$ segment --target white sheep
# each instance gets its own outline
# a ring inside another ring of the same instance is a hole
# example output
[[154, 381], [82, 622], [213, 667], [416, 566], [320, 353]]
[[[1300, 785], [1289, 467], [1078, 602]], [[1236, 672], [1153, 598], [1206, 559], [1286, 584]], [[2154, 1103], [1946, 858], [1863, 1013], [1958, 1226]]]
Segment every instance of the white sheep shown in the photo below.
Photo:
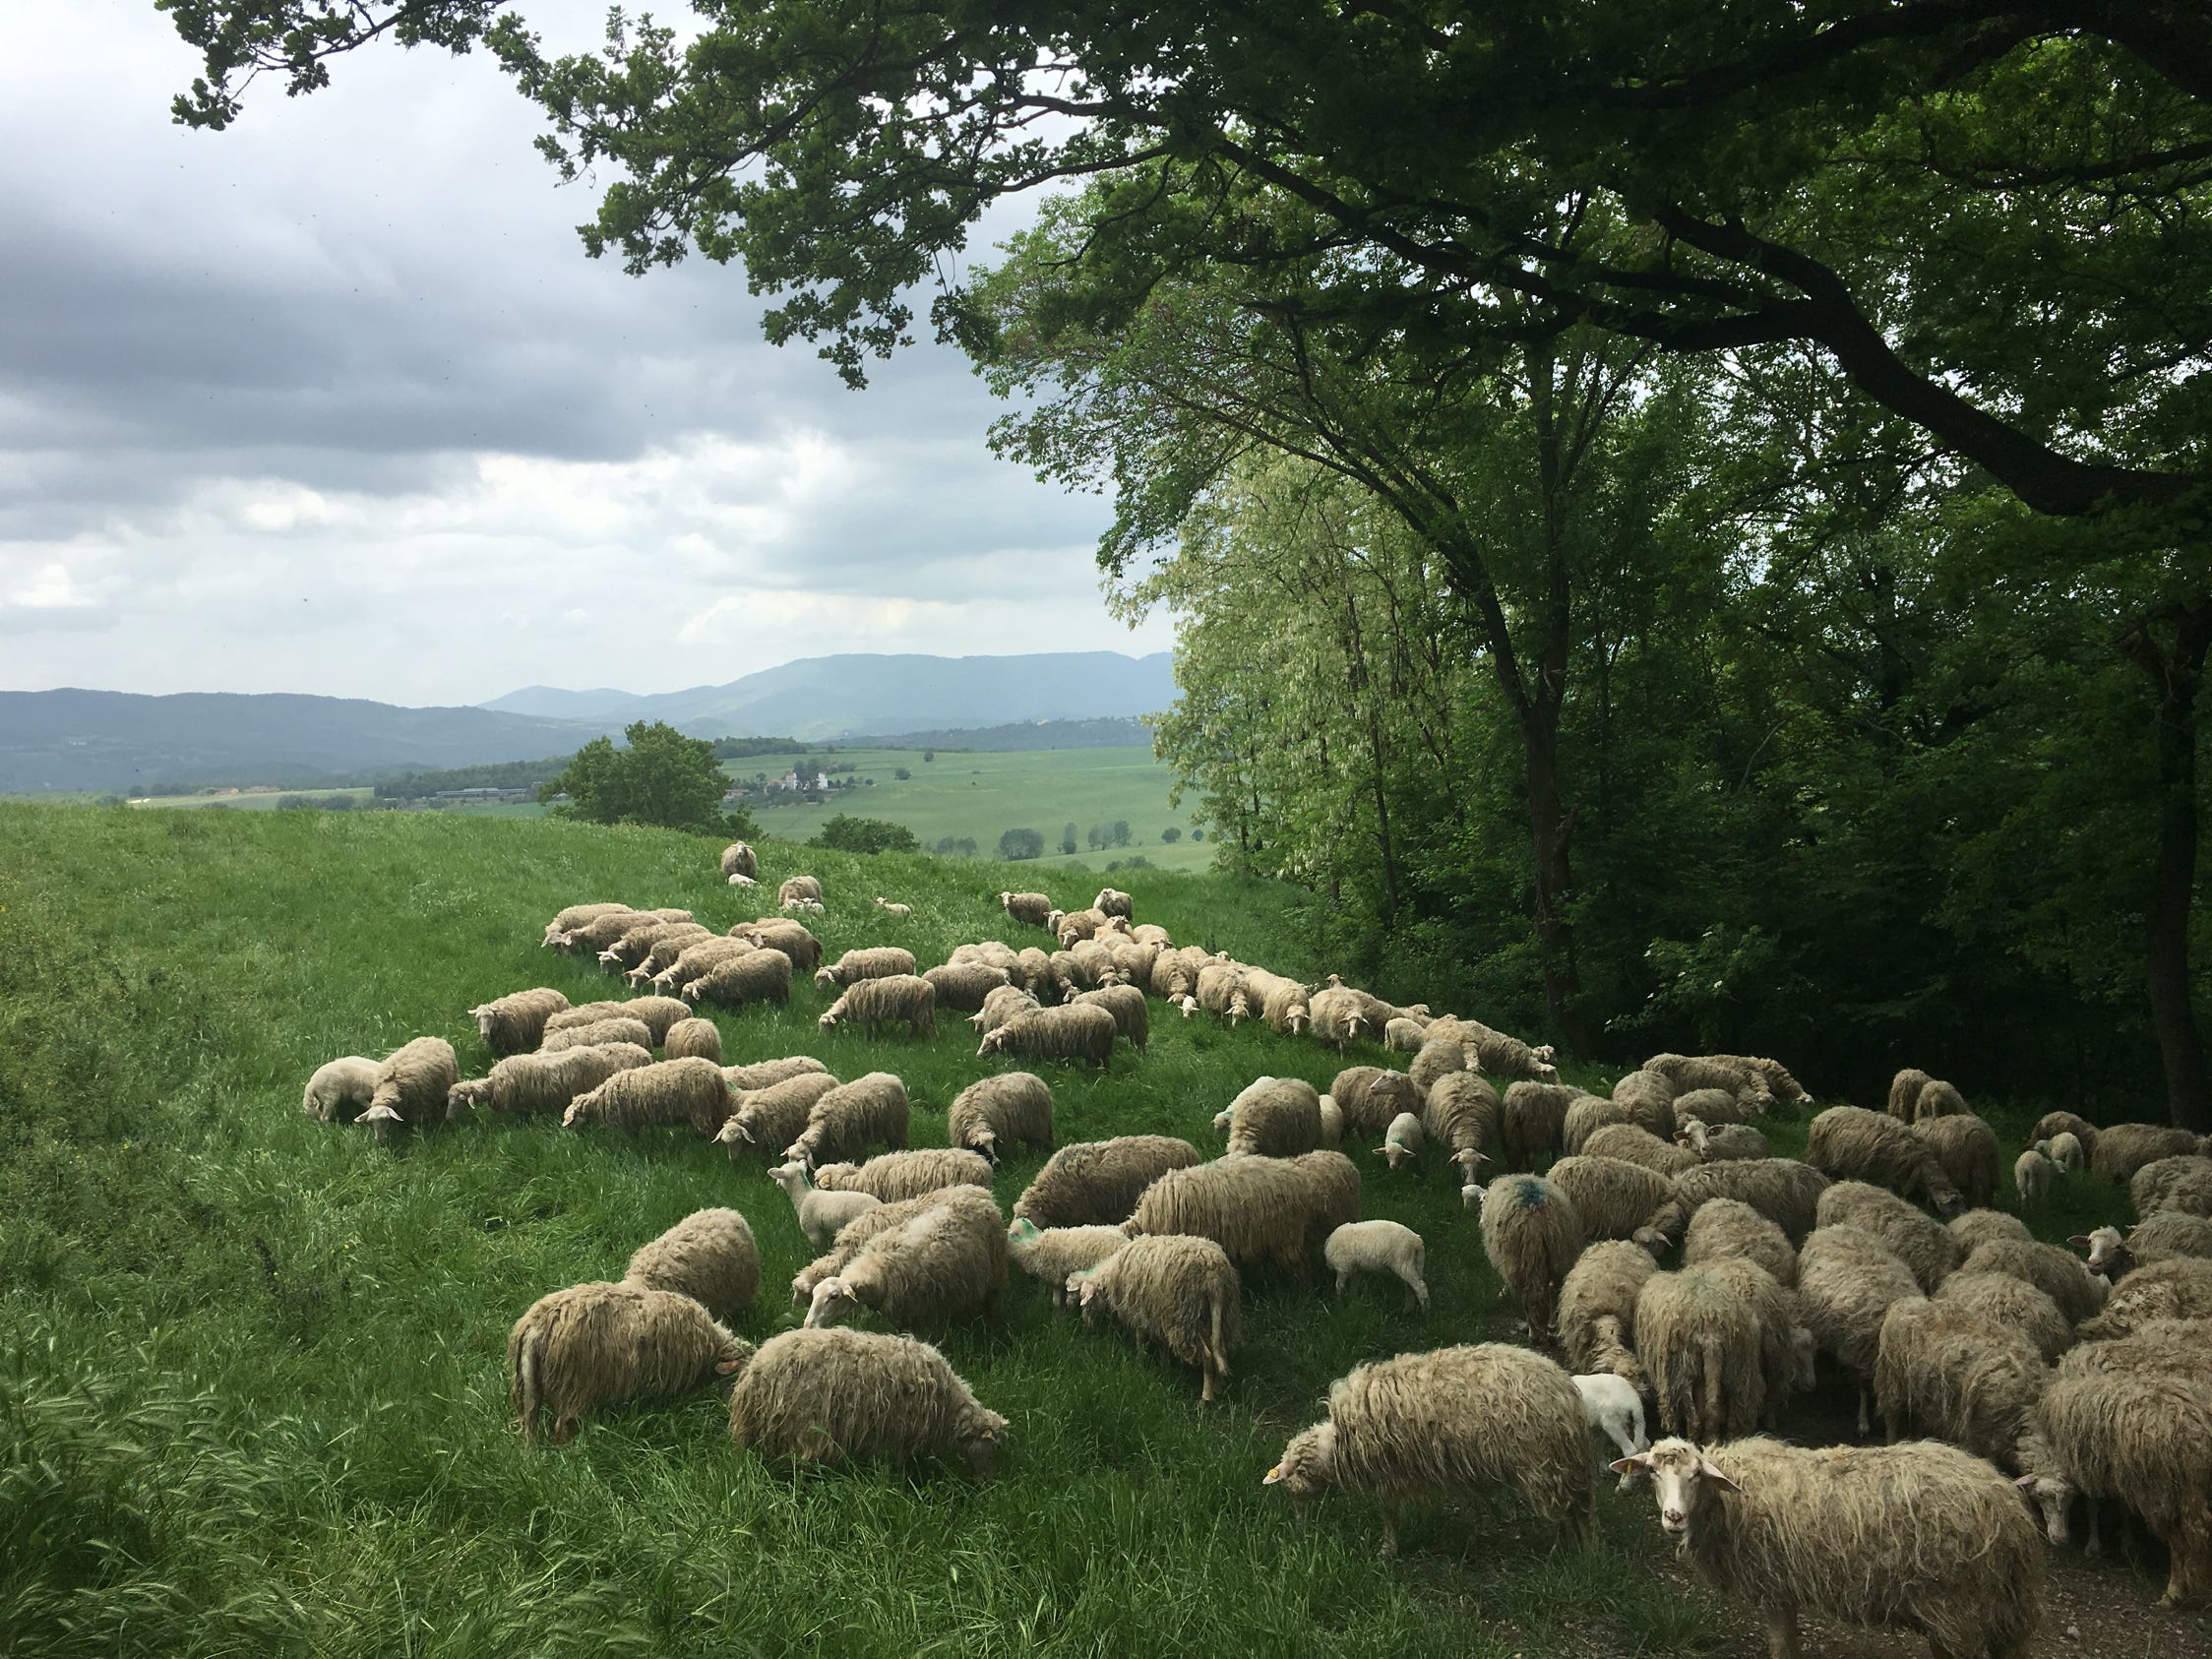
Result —
[[2013, 1168], [2013, 1177], [2017, 1194], [2023, 1205], [2040, 1202], [2047, 1195], [2053, 1182], [2060, 1172], [2060, 1166], [2040, 1150], [2030, 1149], [2020, 1153]]
[[[1576, 1375], [1569, 1379], [1580, 1394], [1589, 1428], [1609, 1439], [1627, 1458], [1644, 1451], [1649, 1445], [1642, 1398], [1631, 1382], [1613, 1373]], [[1628, 1491], [1634, 1483], [1634, 1471], [1626, 1471], [1620, 1477], [1617, 1490]]]
[[1405, 1111], [1392, 1119], [1386, 1131], [1384, 1144], [1377, 1149], [1379, 1155], [1384, 1157], [1390, 1169], [1394, 1171], [1417, 1155], [1425, 1147], [1425, 1134], [1419, 1116]]
[[1420, 1307], [1426, 1309], [1430, 1298], [1424, 1281], [1425, 1246], [1420, 1235], [1402, 1224], [1384, 1218], [1339, 1224], [1328, 1236], [1324, 1246], [1324, 1260], [1335, 1273], [1337, 1293], [1342, 1294], [1356, 1271], [1374, 1271], [1395, 1276], [1412, 1290]]
[[754, 888], [758, 886], [757, 879], [739, 872], [731, 874], [727, 879], [728, 885], [741, 888]]
[[375, 1093], [379, 1062], [364, 1057], [347, 1056], [325, 1063], [312, 1075], [303, 1092], [303, 1113], [325, 1123], [338, 1120], [349, 1108], [354, 1114], [368, 1107]]
[[2038, 1143], [2036, 1149], [2058, 1165], [2063, 1174], [2078, 1175], [2086, 1164], [2082, 1140], [2072, 1132], [2060, 1132]]
[[912, 910], [910, 905], [900, 902], [890, 901], [879, 895], [874, 898], [874, 904], [894, 918], [903, 920], [911, 917]]
[[793, 1161], [768, 1171], [789, 1195], [801, 1231], [816, 1249], [825, 1249], [844, 1225], [882, 1201], [873, 1195], [856, 1191], [817, 1189], [812, 1184], [804, 1163]]

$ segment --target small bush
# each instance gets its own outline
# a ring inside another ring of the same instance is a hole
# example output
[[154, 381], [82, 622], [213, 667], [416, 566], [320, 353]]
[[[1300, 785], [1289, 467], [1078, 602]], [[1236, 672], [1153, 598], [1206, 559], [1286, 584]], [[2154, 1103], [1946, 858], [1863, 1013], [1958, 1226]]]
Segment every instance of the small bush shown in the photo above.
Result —
[[869, 854], [891, 851], [919, 851], [918, 839], [909, 829], [888, 821], [858, 817], [840, 813], [828, 821], [808, 845], [830, 850]]
[[912, 776], [910, 768], [902, 765], [894, 768], [894, 778], [901, 781], [910, 780]]
[[1007, 829], [999, 839], [998, 852], [1001, 859], [1010, 862], [1034, 859], [1043, 855], [1045, 842], [1041, 832], [1029, 828]]
[[1180, 840], [1183, 832], [1180, 827], [1170, 826], [1161, 832], [1160, 838], [1163, 844], [1173, 844]]

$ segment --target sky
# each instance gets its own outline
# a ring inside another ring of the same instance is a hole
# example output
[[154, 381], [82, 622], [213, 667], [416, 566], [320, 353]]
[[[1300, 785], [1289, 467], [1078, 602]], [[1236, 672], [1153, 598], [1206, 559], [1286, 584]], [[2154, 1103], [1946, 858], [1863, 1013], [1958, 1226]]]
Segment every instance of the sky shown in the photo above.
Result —
[[[574, 228], [596, 209], [588, 183], [566, 188], [529, 147], [539, 122], [488, 58], [372, 48], [335, 63], [331, 89], [296, 100], [264, 82], [230, 132], [198, 134], [170, 124], [167, 102], [197, 65], [151, 0], [0, 0], [0, 690], [300, 691], [414, 705], [478, 703], [530, 683], [655, 692], [720, 682], [796, 657], [850, 650], [1002, 653], [1043, 649], [1160, 650], [1172, 643], [1164, 618], [1132, 630], [1105, 614], [1091, 554], [1109, 504], [1039, 483], [984, 445], [997, 405], [956, 353], [923, 339], [850, 392], [810, 346], [768, 346], [740, 271], [700, 261], [639, 279], [584, 255]], [[533, 0], [526, 15], [554, 48], [596, 43], [602, 0]]]

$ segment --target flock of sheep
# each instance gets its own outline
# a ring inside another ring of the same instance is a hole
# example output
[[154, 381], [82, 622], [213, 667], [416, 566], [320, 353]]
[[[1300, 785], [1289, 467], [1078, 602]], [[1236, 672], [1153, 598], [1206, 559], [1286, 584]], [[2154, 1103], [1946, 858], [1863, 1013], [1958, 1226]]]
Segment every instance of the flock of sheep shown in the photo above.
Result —
[[[2073, 1240], [2086, 1261], [1996, 1209], [1998, 1137], [1946, 1081], [1900, 1071], [1883, 1112], [1835, 1105], [1813, 1117], [1806, 1160], [1771, 1156], [1759, 1118], [1812, 1100], [1783, 1067], [1762, 1057], [1657, 1055], [1602, 1096], [1558, 1081], [1552, 1054], [1469, 1019], [1390, 1005], [1333, 978], [1316, 987], [1173, 942], [1110, 889], [1086, 911], [1061, 912], [1042, 893], [1002, 893], [1007, 917], [1051, 931], [1059, 949], [975, 942], [920, 974], [902, 947], [855, 949], [832, 962], [794, 913], [712, 932], [684, 911], [580, 904], [553, 918], [543, 943], [622, 972], [640, 995], [578, 1006], [548, 987], [514, 993], [472, 1011], [496, 1065], [467, 1081], [443, 1038], [415, 1038], [380, 1063], [349, 1056], [316, 1072], [303, 1104], [316, 1118], [426, 1129], [467, 1109], [617, 1127], [681, 1126], [740, 1155], [765, 1152], [818, 1257], [791, 1284], [805, 1323], [754, 1347], [729, 1331], [758, 1297], [761, 1257], [742, 1213], [704, 1208], [636, 1252], [624, 1279], [552, 1292], [525, 1311], [509, 1340], [511, 1397], [523, 1431], [566, 1442], [590, 1412], [726, 1381], [733, 1440], [768, 1456], [813, 1460], [952, 1453], [991, 1476], [1009, 1427], [916, 1331], [998, 1312], [1012, 1266], [1198, 1371], [1208, 1402], [1228, 1378], [1244, 1273], [1390, 1273], [1425, 1307], [1424, 1241], [1398, 1222], [1361, 1218], [1361, 1171], [1340, 1145], [1364, 1137], [1392, 1171], [1434, 1154], [1451, 1168], [1492, 1263], [1519, 1302], [1532, 1345], [1480, 1342], [1357, 1367], [1263, 1478], [1301, 1500], [1332, 1486], [1378, 1503], [1389, 1551], [1402, 1504], [1505, 1489], [1577, 1548], [1593, 1537], [1593, 1431], [1614, 1443], [1622, 1487], [1650, 1478], [1664, 1527], [1710, 1581], [1762, 1607], [1776, 1657], [1795, 1654], [1798, 1613], [1922, 1632], [1936, 1655], [2019, 1654], [2040, 1618], [2042, 1541], [2063, 1544], [2071, 1500], [2122, 1505], [2170, 1549], [2170, 1605], [2212, 1593], [2212, 1145], [2178, 1129], [2046, 1116], [2012, 1167], [2023, 1206], [2069, 1178], [2127, 1184], [2139, 1221]], [[907, 1090], [888, 1072], [842, 1081], [810, 1055], [724, 1067], [719, 1028], [695, 1010], [787, 999], [795, 972], [836, 996], [818, 1023], [935, 1036], [941, 1012], [966, 1013], [985, 1055], [1108, 1065], [1117, 1040], [1146, 1046], [1150, 1001], [1345, 1047], [1374, 1036], [1405, 1066], [1349, 1065], [1325, 1094], [1298, 1078], [1259, 1077], [1216, 1118], [1221, 1156], [1170, 1136], [1132, 1136], [1057, 1148], [1005, 1216], [990, 1188], [1003, 1147], [1054, 1147], [1052, 1088], [1028, 1071], [984, 1075], [951, 1103], [943, 1146], [910, 1147]], [[1879, 1411], [1890, 1444], [1797, 1447], [1765, 1435], [1825, 1360], [1858, 1382], [1862, 1439]], [[776, 894], [781, 911], [821, 913], [821, 884], [795, 876]], [[740, 843], [722, 858], [734, 886], [757, 881], [756, 855]]]

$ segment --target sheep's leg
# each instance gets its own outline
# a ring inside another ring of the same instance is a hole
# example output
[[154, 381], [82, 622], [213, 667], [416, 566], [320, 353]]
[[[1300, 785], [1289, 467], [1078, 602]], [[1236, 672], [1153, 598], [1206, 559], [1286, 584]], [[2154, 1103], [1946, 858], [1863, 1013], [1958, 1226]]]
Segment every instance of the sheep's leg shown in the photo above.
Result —
[[1786, 1604], [1767, 1610], [1769, 1659], [1800, 1659], [1800, 1642], [1796, 1609], [1794, 1604]]
[[1380, 1553], [1384, 1558], [1394, 1558], [1398, 1552], [1398, 1543], [1396, 1531], [1396, 1505], [1386, 1502], [1381, 1505], [1383, 1538]]
[[1339, 1270], [1336, 1279], [1335, 1292], [1339, 1297], [1344, 1293], [1350, 1281], [1351, 1275], [1350, 1270]]
[[2201, 1604], [2212, 1591], [2212, 1514], [2200, 1505], [2184, 1505], [2186, 1512], [2168, 1540], [2171, 1554], [2170, 1577], [2160, 1605], [2170, 1607], [2187, 1607]]
[[2099, 1498], [2093, 1495], [2084, 1495], [2084, 1501], [2088, 1519], [2086, 1539], [2084, 1545], [2084, 1555], [2091, 1557], [2101, 1556], [2103, 1552], [2103, 1543], [2101, 1535], [2101, 1504]]
[[1424, 1281], [1418, 1273], [1412, 1273], [1405, 1276], [1405, 1281], [1413, 1292], [1418, 1306], [1425, 1312], [1429, 1304], [1429, 1294]]
[[1872, 1391], [1866, 1381], [1862, 1379], [1859, 1385], [1857, 1432], [1860, 1439], [1864, 1440], [1870, 1435], [1872, 1428]]

